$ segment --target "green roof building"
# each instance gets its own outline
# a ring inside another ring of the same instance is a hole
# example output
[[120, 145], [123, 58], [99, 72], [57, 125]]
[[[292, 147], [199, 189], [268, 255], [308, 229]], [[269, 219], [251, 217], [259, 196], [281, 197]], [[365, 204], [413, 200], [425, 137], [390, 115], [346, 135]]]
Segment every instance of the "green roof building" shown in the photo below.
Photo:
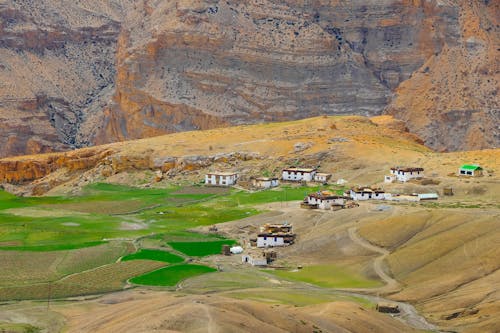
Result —
[[459, 175], [470, 176], [474, 177], [478, 176], [482, 176], [483, 174], [482, 172], [483, 170], [479, 165], [465, 164], [461, 166], [459, 170]]

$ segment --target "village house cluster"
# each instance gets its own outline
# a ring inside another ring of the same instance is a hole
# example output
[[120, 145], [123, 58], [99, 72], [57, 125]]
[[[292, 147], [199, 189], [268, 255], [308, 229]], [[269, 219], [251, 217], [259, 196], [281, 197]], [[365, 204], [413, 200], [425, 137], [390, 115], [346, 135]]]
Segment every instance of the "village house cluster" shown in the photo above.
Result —
[[[315, 182], [325, 184], [331, 179], [332, 175], [329, 173], [321, 173], [315, 168], [302, 168], [290, 167], [282, 170], [281, 181], [288, 182], [295, 182], [299, 183], [306, 182]], [[218, 186], [229, 187], [237, 184], [240, 176], [237, 172], [213, 172], [205, 175], [205, 185], [210, 186]], [[263, 189], [267, 189], [279, 186], [280, 184], [280, 179], [277, 177], [260, 177], [250, 177], [250, 183], [253, 188]]]
[[[412, 201], [435, 200], [439, 198], [438, 193], [425, 193], [395, 194], [387, 192], [378, 187], [364, 186], [359, 186], [351, 188], [343, 194], [322, 190], [306, 195], [300, 206], [307, 209], [336, 210], [358, 207], [358, 201], [375, 200], [400, 201]], [[281, 224], [265, 224], [261, 226], [255, 238], [249, 239], [250, 247], [244, 250], [239, 246], [223, 248], [223, 253], [227, 255], [236, 254], [242, 254], [242, 262], [254, 266], [267, 266], [277, 259], [277, 252], [272, 249], [293, 245], [296, 239], [296, 235], [293, 231], [293, 226], [285, 222]], [[288, 182], [303, 183], [314, 182], [325, 184], [331, 179], [332, 175], [327, 173], [321, 173], [315, 168], [308, 168], [290, 167], [282, 170], [281, 180], [277, 177], [251, 177], [249, 182], [253, 188], [262, 189], [267, 189], [279, 186], [280, 182]], [[424, 178], [424, 167], [394, 167], [389, 170], [389, 174], [384, 177], [384, 183], [400, 182], [404, 183], [413, 181], [422, 182]], [[205, 180], [206, 185], [213, 186], [232, 186], [236, 184], [239, 178], [239, 174], [232, 172], [214, 172], [206, 175]], [[482, 169], [479, 165], [465, 164], [458, 169], [458, 176], [474, 177], [483, 176]], [[398, 311], [397, 307], [392, 306], [380, 305], [379, 312], [394, 312]], [[453, 189], [444, 187], [443, 195], [453, 195]]]

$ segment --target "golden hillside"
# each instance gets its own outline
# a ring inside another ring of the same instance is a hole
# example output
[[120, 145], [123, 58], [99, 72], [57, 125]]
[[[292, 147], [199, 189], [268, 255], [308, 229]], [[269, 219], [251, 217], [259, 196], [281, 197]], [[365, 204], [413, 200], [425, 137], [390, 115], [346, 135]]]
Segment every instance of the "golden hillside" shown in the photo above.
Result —
[[[8, 158], [0, 160], [0, 182], [21, 185], [17, 191], [29, 194], [42, 194], [57, 187], [60, 193], [93, 181], [135, 182], [152, 183], [157, 176], [142, 171], [155, 171], [171, 181], [184, 182], [200, 181], [205, 170], [232, 170], [241, 172], [243, 177], [258, 175], [264, 171], [277, 174], [280, 168], [291, 165], [320, 166], [322, 170], [335, 173], [335, 178], [343, 178], [354, 183], [363, 184], [379, 183], [389, 167], [396, 165], [418, 165], [426, 168], [428, 174], [443, 176], [456, 172], [460, 164], [475, 163], [482, 165], [490, 177], [500, 172], [498, 161], [500, 150], [489, 150], [448, 153], [436, 153], [422, 145], [419, 139], [406, 131], [402, 123], [388, 116], [369, 118], [357, 116], [341, 116], [337, 117], [319, 117], [290, 122], [223, 128], [204, 131], [185, 132], [145, 139], [105, 145], [66, 152]], [[141, 173], [135, 177], [128, 177], [124, 180], [119, 176], [125, 172]]]

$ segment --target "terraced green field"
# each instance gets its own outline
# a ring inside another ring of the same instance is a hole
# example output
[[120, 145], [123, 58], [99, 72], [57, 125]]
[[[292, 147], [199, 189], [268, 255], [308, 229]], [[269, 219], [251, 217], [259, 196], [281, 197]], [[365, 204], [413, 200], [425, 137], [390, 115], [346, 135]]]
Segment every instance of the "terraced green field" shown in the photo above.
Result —
[[210, 267], [199, 265], [185, 264], [181, 264], [163, 268], [131, 279], [130, 282], [141, 285], [158, 286], [174, 286], [181, 281], [185, 279], [207, 273], [214, 272], [217, 270]]
[[231, 240], [220, 240], [216, 241], [212, 241], [192, 242], [170, 242], [168, 243], [172, 248], [189, 256], [200, 257], [217, 254], [221, 254], [222, 246], [225, 245], [232, 245], [236, 243], [235, 241]]
[[[235, 220], [260, 213], [254, 205], [269, 202], [302, 199], [303, 195], [319, 188], [289, 187], [252, 193], [236, 190], [200, 187], [138, 188], [108, 184], [93, 184], [84, 188], [80, 195], [64, 197], [17, 197], [0, 189], [0, 300], [36, 298], [45, 298], [50, 284], [54, 289], [54, 296], [61, 297], [102, 292], [121, 289], [125, 280], [169, 264], [173, 264], [151, 275], [141, 276], [138, 284], [172, 285], [187, 277], [213, 271], [207, 266], [175, 265], [185, 261], [183, 257], [165, 251], [142, 249], [133, 254], [132, 241], [146, 237], [155, 242], [156, 246], [169, 246], [187, 256], [200, 257], [220, 253], [223, 244], [231, 245], [236, 242], [216, 236], [189, 232], [190, 228]], [[84, 278], [84, 283], [71, 283]], [[121, 256], [123, 262], [115, 263]], [[115, 273], [122, 268], [123, 272]]]
[[152, 260], [164, 262], [173, 264], [176, 263], [180, 263], [184, 261], [184, 258], [181, 257], [166, 251], [149, 249], [142, 249], [137, 252], [126, 256], [121, 259], [122, 261], [139, 260], [143, 259], [148, 260]]

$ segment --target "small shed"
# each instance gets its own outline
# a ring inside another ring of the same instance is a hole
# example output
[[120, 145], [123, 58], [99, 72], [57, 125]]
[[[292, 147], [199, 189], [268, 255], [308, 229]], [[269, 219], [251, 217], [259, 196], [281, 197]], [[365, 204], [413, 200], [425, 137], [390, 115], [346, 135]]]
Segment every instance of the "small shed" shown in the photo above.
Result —
[[400, 311], [399, 307], [397, 303], [384, 302], [380, 302], [376, 304], [376, 309], [378, 312], [387, 313], [399, 313]]
[[247, 263], [253, 266], [267, 266], [267, 259], [264, 254], [260, 256], [256, 254], [246, 254], [242, 256], [242, 261], [243, 263]]
[[230, 256], [231, 255], [230, 246], [228, 245], [222, 245], [222, 254], [228, 256]]
[[445, 187], [447, 188], [443, 188], [443, 195], [448, 196], [452, 196], [454, 195], [453, 188], [451, 187]]
[[279, 179], [276, 177], [258, 177], [256, 178], [252, 178], [252, 186], [254, 187], [261, 188], [265, 189], [279, 186]]
[[459, 169], [459, 175], [464, 176], [478, 177], [483, 175], [483, 167], [482, 169], [479, 165], [467, 164], [463, 164]]
[[314, 177], [314, 181], [317, 182], [324, 183], [328, 182], [328, 181], [332, 176], [331, 174], [327, 173], [316, 173]]
[[422, 193], [417, 195], [420, 201], [431, 200], [437, 200], [439, 197], [437, 193]]

